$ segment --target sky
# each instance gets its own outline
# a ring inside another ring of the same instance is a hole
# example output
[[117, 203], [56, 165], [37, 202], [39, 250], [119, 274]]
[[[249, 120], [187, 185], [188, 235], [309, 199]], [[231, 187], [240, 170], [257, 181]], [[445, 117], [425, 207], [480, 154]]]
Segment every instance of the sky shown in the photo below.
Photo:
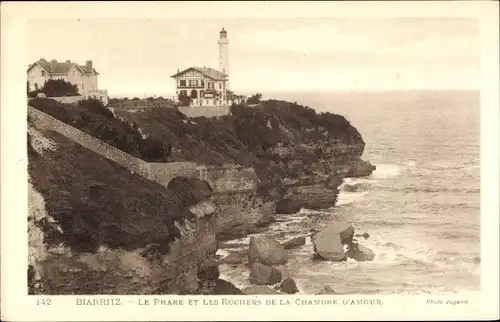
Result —
[[229, 69], [231, 89], [239, 93], [305, 91], [359, 91], [431, 89], [479, 89], [480, 43], [478, 23], [472, 19], [446, 18], [389, 18], [365, 19], [329, 18], [252, 18], [224, 19], [167, 18], [163, 19], [71, 19], [30, 20], [28, 26], [28, 58], [26, 66], [40, 58], [75, 61], [83, 64], [90, 59], [99, 73], [99, 88], [108, 90], [109, 96], [170, 96], [175, 92], [175, 82], [170, 76], [190, 66], [218, 67], [218, 37], [222, 26], [227, 30], [229, 42]]

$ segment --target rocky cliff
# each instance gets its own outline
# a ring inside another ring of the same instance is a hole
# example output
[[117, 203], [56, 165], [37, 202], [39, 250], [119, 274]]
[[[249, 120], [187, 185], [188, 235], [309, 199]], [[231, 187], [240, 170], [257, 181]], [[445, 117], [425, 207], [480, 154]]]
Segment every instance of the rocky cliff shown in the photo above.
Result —
[[[220, 173], [220, 178], [200, 177], [212, 183], [217, 193], [209, 198], [216, 208], [216, 232], [219, 239], [226, 239], [258, 231], [263, 226], [273, 221], [275, 213], [293, 213], [303, 207], [315, 209], [333, 207], [337, 201], [338, 189], [344, 177], [369, 175], [375, 167], [361, 159], [365, 144], [359, 132], [342, 116], [329, 113], [317, 113], [311, 108], [294, 103], [272, 100], [263, 102], [256, 106], [231, 106], [232, 114], [216, 118], [189, 118], [172, 108], [151, 108], [131, 111], [114, 107], [112, 113], [103, 107], [96, 106], [95, 102], [70, 106], [45, 100], [30, 102], [35, 107], [115, 147], [144, 159], [165, 162], [187, 161], [209, 168], [207, 172], [213, 176]], [[243, 170], [215, 170], [232, 164], [239, 165]], [[238, 188], [236, 192], [227, 187], [237, 184]], [[253, 189], [243, 189], [246, 185]]]
[[28, 131], [29, 185], [29, 210], [28, 217], [29, 251], [28, 285], [30, 294], [212, 294], [219, 274], [214, 258], [217, 248], [215, 207], [210, 202], [212, 189], [206, 182], [195, 179], [175, 178], [165, 187], [131, 173], [126, 169], [88, 150], [56, 133], [39, 130], [29, 124]]
[[254, 192], [250, 192], [216, 196], [215, 203], [220, 211], [218, 222], [219, 237], [224, 239], [258, 231], [259, 227], [273, 221], [275, 212], [286, 213], [296, 212], [302, 207], [315, 209], [331, 207], [335, 205], [343, 177], [367, 176], [376, 168], [361, 159], [365, 146], [361, 134], [342, 116], [329, 113], [317, 113], [311, 108], [284, 101], [268, 100], [256, 106], [235, 106], [231, 108], [232, 114], [216, 118], [188, 118], [174, 109], [156, 108], [130, 112], [116, 107], [113, 112], [121, 119], [138, 128], [149, 137], [166, 142], [172, 147], [169, 161], [188, 161], [212, 165], [238, 164], [253, 168], [258, 177], [258, 187]]

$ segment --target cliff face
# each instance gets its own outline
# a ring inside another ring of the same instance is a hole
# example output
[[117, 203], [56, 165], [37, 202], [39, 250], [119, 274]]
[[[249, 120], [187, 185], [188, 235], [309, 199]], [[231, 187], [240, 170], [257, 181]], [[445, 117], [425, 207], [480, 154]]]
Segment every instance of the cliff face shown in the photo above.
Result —
[[40, 131], [29, 124], [28, 143], [29, 169], [29, 212], [28, 216], [29, 254], [28, 285], [30, 294], [212, 294], [219, 272], [214, 258], [217, 248], [215, 207], [210, 201], [213, 192], [208, 183], [196, 179], [176, 178], [170, 182], [167, 188], [136, 175], [53, 132]]
[[334, 206], [344, 177], [369, 175], [375, 168], [361, 159], [365, 144], [359, 132], [342, 116], [331, 114], [317, 114], [309, 108], [286, 102], [268, 101], [255, 108], [240, 106], [232, 107], [232, 115], [214, 119], [200, 118], [189, 119], [172, 109], [149, 109], [139, 112], [116, 111], [118, 117], [93, 106], [79, 106], [76, 112], [68, 106], [43, 101], [40, 109], [69, 124], [78, 124], [87, 133], [124, 151], [131, 151], [141, 157], [145, 155], [158, 156], [170, 162], [189, 161], [191, 166], [185, 172], [199, 179], [164, 176], [164, 172], [176, 172], [162, 163], [154, 163], [155, 176], [146, 179], [133, 169], [128, 169], [106, 159], [59, 134], [38, 128], [29, 122], [28, 138], [30, 211], [28, 215], [29, 253], [28, 286], [31, 294], [213, 294], [219, 274], [215, 253], [219, 240], [234, 238], [257, 232], [273, 221], [276, 213], [293, 213], [303, 207], [315, 209]]
[[132, 113], [117, 107], [113, 110], [119, 118], [139, 128], [149, 137], [166, 142], [172, 147], [171, 161], [188, 161], [215, 166], [237, 164], [253, 169], [258, 178], [253, 191], [224, 194], [215, 196], [213, 201], [218, 211], [218, 238], [225, 239], [258, 231], [259, 227], [274, 220], [274, 212], [287, 213], [296, 212], [303, 207], [315, 209], [335, 206], [342, 178], [349, 176], [365, 176], [371, 174], [375, 167], [361, 159], [365, 144], [359, 132], [343, 116], [327, 113], [318, 114], [310, 108], [287, 102], [271, 100], [263, 102], [258, 107], [232, 106], [232, 115], [215, 118], [188, 118], [175, 110], [154, 108]]
[[276, 208], [276, 201], [270, 200], [266, 200], [260, 196], [255, 192], [228, 193], [222, 194], [217, 194], [212, 197], [212, 201], [217, 209], [217, 236], [219, 240], [225, 240], [240, 237], [248, 234], [257, 232], [266, 225], [274, 221], [274, 216]]

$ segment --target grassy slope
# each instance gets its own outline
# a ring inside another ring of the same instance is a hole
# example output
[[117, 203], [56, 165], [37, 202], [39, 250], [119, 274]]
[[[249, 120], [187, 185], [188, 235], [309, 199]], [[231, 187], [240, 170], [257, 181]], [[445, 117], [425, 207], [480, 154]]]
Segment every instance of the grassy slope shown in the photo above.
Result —
[[[331, 146], [333, 140], [364, 145], [361, 135], [343, 116], [327, 113], [318, 114], [311, 108], [288, 102], [272, 100], [262, 102], [260, 107], [232, 106], [232, 115], [215, 118], [202, 117], [190, 119], [175, 109], [166, 107], [152, 107], [132, 111], [119, 105], [114, 106], [116, 117], [107, 109], [94, 102], [74, 105], [62, 104], [48, 99], [34, 99], [28, 104], [52, 116], [100, 139], [132, 155], [149, 162], [193, 161], [204, 164], [219, 165], [226, 163], [236, 163], [247, 167], [253, 166], [265, 186], [271, 183], [279, 185], [280, 178], [307, 175], [307, 170], [288, 168], [287, 161], [299, 160], [306, 164], [311, 164], [322, 159], [330, 159], [331, 155], [324, 155], [321, 149], [308, 151], [293, 148], [304, 144], [315, 147], [319, 142]], [[292, 147], [295, 152], [290, 158], [271, 153], [273, 147], [279, 146]], [[150, 136], [146, 138], [142, 137], [139, 128]]]
[[[272, 100], [262, 102], [260, 109], [241, 106], [232, 107], [232, 115], [215, 118], [210, 118], [201, 117], [189, 119], [174, 109], [164, 108], [151, 108], [133, 112], [118, 108], [114, 111], [128, 122], [136, 124], [147, 133], [153, 137], [169, 143], [173, 148], [172, 160], [181, 161], [194, 161], [207, 164], [219, 165], [225, 163], [236, 163], [246, 166], [253, 166], [263, 181], [270, 182], [283, 176], [283, 170], [274, 165], [274, 161], [283, 160], [280, 156], [272, 155], [269, 148], [280, 146], [297, 146], [301, 144], [314, 144], [338, 139], [347, 143], [365, 144], [359, 132], [343, 116], [327, 113], [317, 114], [313, 109], [292, 103]], [[323, 157], [320, 153], [297, 153], [294, 158], [302, 160], [306, 163], [312, 163]]]
[[116, 109], [117, 113], [129, 122], [135, 123], [147, 133], [172, 145], [174, 149], [173, 159], [195, 161], [208, 164], [221, 164], [227, 162], [236, 162], [247, 166], [258, 160], [270, 157], [266, 150], [279, 144], [288, 145], [293, 145], [337, 138], [347, 142], [363, 142], [360, 134], [344, 117], [333, 114], [316, 114], [314, 110], [296, 104], [280, 101], [265, 101], [260, 109], [244, 107], [232, 107], [233, 115], [210, 119], [202, 117], [194, 118], [190, 120], [175, 110], [167, 108], [151, 108], [131, 113], [124, 109]]
[[106, 245], [111, 248], [136, 249], [153, 243], [160, 244], [160, 252], [165, 253], [169, 251], [169, 245], [180, 233], [173, 223], [181, 222], [193, 216], [188, 210], [188, 206], [196, 203], [203, 198], [211, 194], [211, 189], [205, 182], [182, 178], [177, 178], [169, 184], [169, 189], [130, 172], [124, 168], [90, 151], [54, 132], [44, 132], [46, 137], [57, 143], [58, 147], [55, 151], [47, 151], [40, 155], [28, 143], [29, 171], [34, 187], [43, 195], [48, 212], [58, 223], [65, 234], [59, 233], [48, 225], [40, 223], [45, 231], [45, 241], [50, 244], [58, 244], [62, 241], [76, 251], [85, 252], [95, 252], [100, 245]]
[[86, 100], [76, 104], [64, 104], [53, 100], [36, 98], [30, 101], [29, 105], [57, 119], [91, 135], [123, 151], [149, 162], [169, 162], [169, 156], [168, 146], [163, 142], [149, 138], [143, 138], [136, 127], [115, 117], [111, 111], [107, 109], [98, 100]]

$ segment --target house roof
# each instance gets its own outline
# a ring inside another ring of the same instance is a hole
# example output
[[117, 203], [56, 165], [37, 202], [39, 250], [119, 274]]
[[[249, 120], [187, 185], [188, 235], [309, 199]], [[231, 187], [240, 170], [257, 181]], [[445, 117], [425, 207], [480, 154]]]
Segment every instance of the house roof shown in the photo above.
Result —
[[51, 62], [46, 60], [42, 58], [36, 62], [29, 66], [28, 71], [33, 67], [37, 65], [41, 66], [46, 72], [52, 75], [62, 74], [66, 74], [75, 65], [84, 75], [89, 75], [93, 72], [98, 75], [100, 74], [93, 68], [88, 70], [85, 65], [79, 65], [73, 62], [68, 63], [66, 62]]
[[212, 68], [208, 67], [198, 67], [194, 66], [186, 69], [171, 76], [173, 78], [174, 78], [181, 75], [190, 70], [195, 70], [201, 73], [205, 76], [214, 80], [223, 80], [227, 78], [227, 75], [226, 75], [222, 72]]

